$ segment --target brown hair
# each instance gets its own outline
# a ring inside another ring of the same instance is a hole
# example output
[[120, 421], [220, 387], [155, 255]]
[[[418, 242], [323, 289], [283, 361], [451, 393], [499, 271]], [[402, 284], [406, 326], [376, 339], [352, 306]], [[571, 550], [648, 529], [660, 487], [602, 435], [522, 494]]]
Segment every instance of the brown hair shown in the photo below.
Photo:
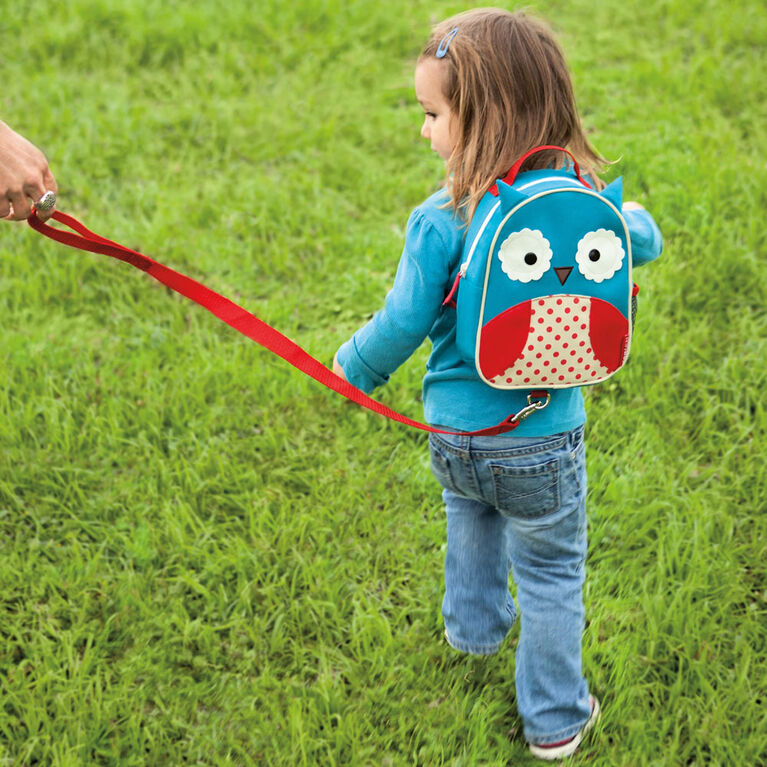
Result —
[[[606, 162], [589, 144], [578, 116], [571, 79], [563, 53], [547, 25], [521, 11], [512, 13], [498, 9], [487, 8], [467, 11], [447, 19], [436, 26], [419, 59], [433, 58], [443, 69], [443, 92], [453, 114], [456, 145], [446, 164], [447, 184], [453, 209], [466, 221], [470, 219], [481, 197], [497, 178], [503, 177], [516, 160], [529, 150], [540, 145], [556, 145], [569, 149], [580, 165], [582, 173], [589, 173], [602, 186], [596, 175]], [[566, 155], [555, 151], [542, 151], [531, 156], [523, 165], [524, 170], [563, 166]], [[446, 55], [440, 59], [435, 58], [440, 42], [455, 26], [459, 29], [450, 42]]]

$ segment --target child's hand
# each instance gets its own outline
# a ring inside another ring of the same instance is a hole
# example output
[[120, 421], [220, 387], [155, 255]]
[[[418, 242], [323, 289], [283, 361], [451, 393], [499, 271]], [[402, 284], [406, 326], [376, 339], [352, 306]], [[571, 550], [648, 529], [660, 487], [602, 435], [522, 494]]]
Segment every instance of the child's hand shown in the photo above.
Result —
[[333, 372], [345, 381], [349, 382], [346, 377], [342, 368], [338, 362], [337, 353], [336, 353], [333, 360]]
[[642, 210], [645, 208], [637, 202], [633, 201], [627, 201], [623, 203], [622, 208], [624, 210]]

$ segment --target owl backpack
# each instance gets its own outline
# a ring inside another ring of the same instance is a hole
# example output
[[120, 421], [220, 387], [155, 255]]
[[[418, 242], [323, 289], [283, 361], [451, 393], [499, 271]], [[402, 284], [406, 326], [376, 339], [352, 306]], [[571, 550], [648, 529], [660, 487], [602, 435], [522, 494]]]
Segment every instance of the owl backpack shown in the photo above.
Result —
[[[474, 364], [482, 381], [497, 389], [531, 389], [528, 402], [533, 410], [543, 408], [550, 398], [547, 390], [602, 383], [625, 364], [630, 348], [636, 291], [631, 278], [631, 244], [627, 226], [622, 214], [622, 184], [620, 178], [598, 193], [582, 178], [577, 162], [566, 149], [542, 145], [525, 154], [481, 199], [466, 235], [462, 265], [445, 303], [457, 307], [457, 345], [461, 356]], [[518, 172], [530, 154], [546, 149], [565, 151], [572, 158], [572, 169]]]

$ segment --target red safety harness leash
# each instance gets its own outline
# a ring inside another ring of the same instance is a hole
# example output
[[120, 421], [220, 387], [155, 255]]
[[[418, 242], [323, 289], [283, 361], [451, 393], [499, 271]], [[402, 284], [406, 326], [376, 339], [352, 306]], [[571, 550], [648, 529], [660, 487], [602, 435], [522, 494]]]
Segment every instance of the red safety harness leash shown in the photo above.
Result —
[[461, 433], [473, 436], [497, 435], [513, 430], [525, 418], [548, 403], [549, 393], [540, 391], [532, 392], [528, 397], [528, 406], [495, 426], [470, 432], [455, 432], [437, 429], [402, 415], [376, 401], [337, 375], [309, 354], [300, 346], [248, 311], [204, 285], [146, 256], [92, 232], [72, 216], [56, 211], [52, 218], [72, 229], [75, 233], [54, 228], [41, 221], [33, 211], [27, 223], [39, 233], [62, 244], [85, 251], [108, 256], [126, 262], [150, 275], [164, 285], [203, 307], [227, 324], [327, 387], [365, 408], [406, 425], [425, 431], [449, 434]]

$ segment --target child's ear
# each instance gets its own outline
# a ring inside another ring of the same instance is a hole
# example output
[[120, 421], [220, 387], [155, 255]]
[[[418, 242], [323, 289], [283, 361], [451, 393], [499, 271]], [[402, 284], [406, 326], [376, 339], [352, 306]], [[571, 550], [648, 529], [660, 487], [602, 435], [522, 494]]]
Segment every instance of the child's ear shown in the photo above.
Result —
[[622, 177], [619, 177], [603, 189], [601, 190], [600, 194], [615, 205], [620, 211], [622, 207], [623, 188], [622, 183]]
[[527, 199], [526, 195], [520, 192], [511, 186], [499, 180], [497, 183], [498, 192], [501, 199], [501, 206], [504, 212], [508, 212], [522, 202]]

